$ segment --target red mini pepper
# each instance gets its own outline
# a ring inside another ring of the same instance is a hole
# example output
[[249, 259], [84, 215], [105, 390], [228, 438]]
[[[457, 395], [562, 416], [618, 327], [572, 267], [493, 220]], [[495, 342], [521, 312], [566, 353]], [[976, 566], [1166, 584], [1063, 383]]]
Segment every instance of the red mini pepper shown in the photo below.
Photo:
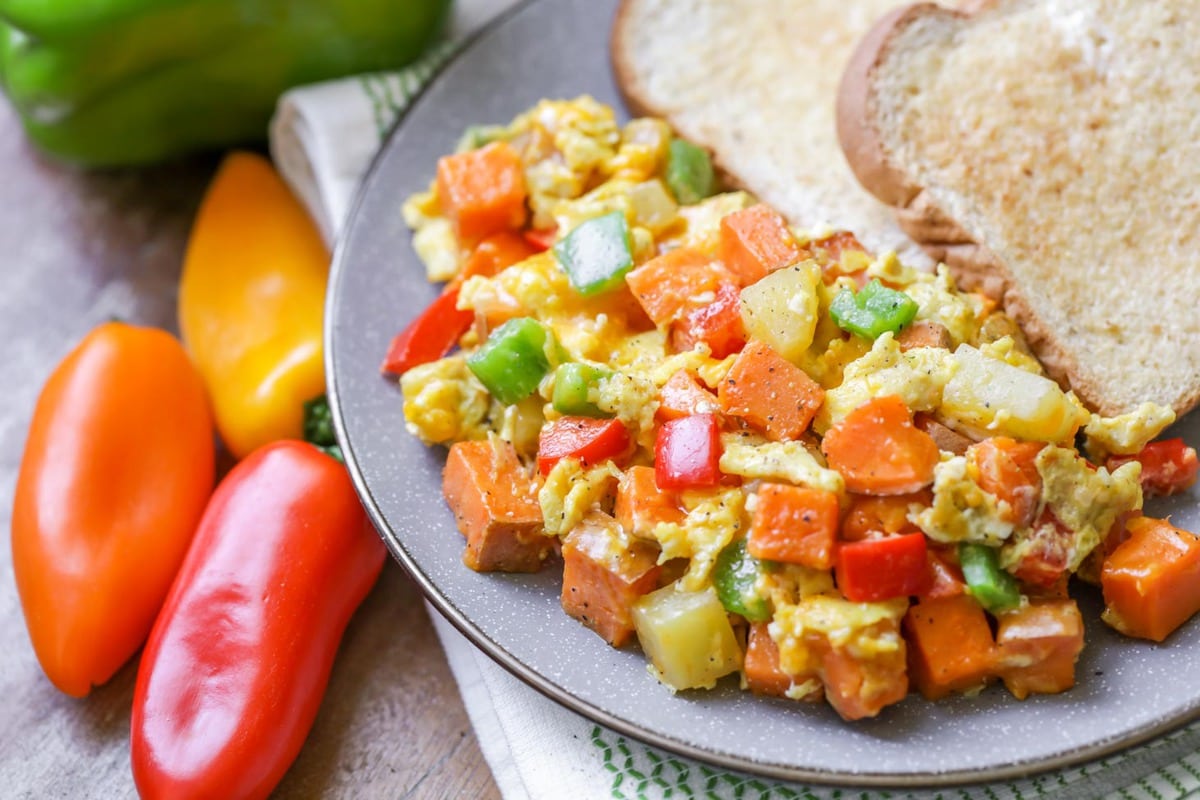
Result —
[[399, 375], [415, 366], [434, 361], [446, 355], [454, 346], [474, 321], [474, 313], [469, 310], [460, 310], [456, 308], [458, 289], [450, 289], [443, 293], [402, 331], [393, 338], [381, 368], [381, 372]]
[[926, 541], [923, 533], [914, 533], [842, 543], [838, 550], [836, 570], [837, 586], [848, 600], [858, 602], [869, 602], [922, 594], [927, 590], [931, 577], [926, 552]]
[[716, 416], [712, 414], [697, 414], [668, 421], [662, 425], [657, 435], [655, 451], [655, 474], [657, 486], [664, 491], [714, 487], [722, 481], [719, 466], [721, 452], [719, 424]]
[[619, 419], [597, 419], [571, 416], [558, 419], [545, 427], [539, 437], [538, 462], [539, 471], [544, 475], [549, 473], [562, 458], [572, 457], [577, 458], [585, 465], [595, 464], [611, 458], [616, 458], [628, 451], [630, 443], [628, 431]]
[[310, 444], [285, 440], [260, 448], [233, 469], [219, 485], [207, 507], [191, 547], [146, 645], [134, 695], [131, 738], [133, 775], [142, 798], [220, 797], [225, 798], [265, 798], [273, 790], [301, 748], [320, 704], [343, 630], [381, 571], [385, 553], [381, 540], [371, 529], [344, 466]]

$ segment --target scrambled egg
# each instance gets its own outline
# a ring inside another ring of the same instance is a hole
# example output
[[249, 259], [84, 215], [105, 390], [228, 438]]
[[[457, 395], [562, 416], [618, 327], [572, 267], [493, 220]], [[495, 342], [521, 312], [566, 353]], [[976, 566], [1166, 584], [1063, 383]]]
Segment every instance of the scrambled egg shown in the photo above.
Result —
[[1140, 405], [1131, 412], [1113, 417], [1092, 416], [1084, 428], [1087, 451], [1095, 458], [1102, 459], [1110, 455], [1126, 455], [1135, 454], [1160, 435], [1176, 418], [1175, 412], [1170, 408], [1147, 402]]
[[404, 413], [408, 431], [428, 444], [446, 443], [459, 440], [484, 438], [488, 430], [485, 424], [491, 398], [483, 386], [467, 368], [464, 355], [458, 354], [410, 369], [401, 377], [401, 387], [405, 398]]
[[913, 515], [912, 519], [930, 539], [945, 543], [968, 542], [992, 546], [1003, 544], [1011, 535], [1014, 529], [1007, 504], [981, 488], [971, 476], [966, 457], [955, 456], [935, 466], [934, 501], [929, 507]]
[[556, 536], [564, 536], [580, 523], [589, 512], [609, 504], [621, 473], [611, 461], [586, 469], [577, 458], [563, 458], [551, 469], [538, 493], [538, 500], [541, 507], [546, 534]]
[[904, 352], [891, 333], [886, 333], [876, 339], [871, 351], [845, 366], [841, 385], [827, 391], [824, 405], [818, 415], [815, 426], [818, 430], [826, 430], [872, 398], [890, 395], [900, 396], [912, 411], [934, 411], [940, 406], [943, 390], [956, 370], [956, 364], [950, 351], [937, 348], [918, 348]]
[[[624, 282], [595, 295], [578, 292], [554, 249], [535, 253], [492, 274], [474, 274], [460, 282], [457, 304], [477, 319], [460, 341], [464, 351], [409, 369], [400, 381], [408, 430], [430, 445], [497, 436], [510, 444], [532, 474], [541, 434], [559, 418], [555, 366], [577, 361], [603, 376], [584, 391], [590, 414], [620, 423], [629, 444], [621, 454], [587, 466], [578, 457], [563, 457], [535, 479], [545, 535], [564, 538], [591, 513], [620, 515], [621, 503], [646, 502], [653, 541], [638, 540], [658, 552], [656, 571], [639, 577], [634, 617], [643, 621], [642, 641], [654, 641], [655, 675], [703, 674], [706, 687], [739, 662], [741, 646], [728, 620], [736, 606], [713, 608], [710, 596], [730, 579], [718, 573], [723, 551], [753, 536], [761, 484], [774, 483], [833, 493], [843, 518], [853, 500], [844, 475], [822, 453], [820, 439], [872, 399], [895, 395], [917, 416], [914, 425], [950, 428], [970, 442], [998, 436], [1044, 443], [1035, 460], [1040, 492], [1032, 519], [1015, 520], [1014, 509], [993, 492], [960, 446], [935, 454], [929, 500], [911, 503], [908, 520], [935, 544], [971, 543], [996, 549], [1001, 566], [1014, 572], [1052, 539], [1070, 573], [1102, 542], [1119, 518], [1141, 509], [1140, 465], [1134, 462], [1111, 471], [1089, 465], [1071, 445], [1082, 427], [1091, 457], [1135, 454], [1175, 419], [1171, 410], [1148, 404], [1116, 418], [1095, 416], [1045, 375], [1012, 320], [981, 295], [959, 291], [945, 266], [931, 273], [908, 268], [892, 252], [873, 256], [854, 246], [830, 249], [837, 230], [780, 231], [795, 260], [737, 288], [734, 307], [720, 307], [717, 292], [685, 298], [683, 311], [664, 324]], [[628, 231], [627, 256], [635, 268], [678, 247], [694, 248], [731, 282], [743, 278], [724, 258], [722, 220], [758, 202], [740, 190], [684, 200], [672, 178], [673, 131], [662, 120], [636, 119], [621, 126], [611, 109], [583, 96], [570, 101], [543, 101], [508, 125], [487, 128], [486, 138], [506, 142], [519, 156], [529, 215], [523, 234], [552, 235], [557, 243], [600, 215], [618, 215]], [[844, 597], [830, 565], [761, 558], [751, 591], [772, 610], [768, 630], [779, 650], [779, 667], [794, 679], [788, 696], [820, 694], [824, 661], [832, 653], [863, 666], [863, 699], [894, 692], [906, 649], [899, 623], [910, 603], [906, 596], [858, 603]], [[720, 394], [741, 350], [714, 339], [680, 336], [682, 325], [714, 325], [720, 314], [743, 338], [765, 343], [817, 387], [811, 430], [773, 440]], [[720, 483], [622, 500], [633, 468], [654, 465], [666, 421], [684, 413], [664, 402], [664, 387], [681, 370], [697, 379], [704, 409], [718, 408]], [[543, 354], [550, 368], [530, 395], [507, 405], [494, 398], [467, 365], [467, 356], [506, 321], [531, 316], [549, 332]], [[469, 259], [471, 242], [460, 242], [435, 186], [408, 199], [402, 211], [431, 280], [455, 280]], [[856, 292], [876, 280], [938, 343], [905, 340], [904, 322], [871, 338], [834, 318], [834, 299]], [[711, 642], [722, 641], [720, 666], [658, 663], [673, 656], [660, 645], [683, 630], [693, 647], [678, 646], [678, 652], [712, 653]], [[618, 602], [632, 577], [612, 576], [601, 604]], [[843, 714], [856, 705], [843, 697], [830, 699]], [[692, 607], [708, 609], [688, 622], [677, 615]]]
[[780, 665], [785, 673], [801, 675], [820, 671], [820, 649], [812, 646], [814, 639], [859, 660], [869, 660], [904, 652], [904, 643], [899, 634], [899, 623], [908, 607], [907, 598], [858, 604], [830, 594], [816, 594], [804, 598], [794, 605], [782, 605], [776, 609], [769, 631], [780, 650]]
[[679, 581], [679, 588], [684, 591], [699, 591], [705, 587], [714, 563], [721, 550], [735, 537], [746, 529], [745, 494], [739, 489], [734, 488], [712, 493], [686, 493], [682, 499], [688, 512], [683, 523], [661, 523], [654, 528], [653, 535], [662, 548], [660, 563], [676, 558], [688, 559], [688, 570]]
[[1093, 549], [1101, 543], [1119, 516], [1142, 508], [1143, 497], [1140, 484], [1141, 464], [1131, 461], [1110, 473], [1105, 467], [1093, 468], [1073, 450], [1047, 445], [1036, 458], [1037, 470], [1042, 480], [1043, 504], [1070, 533], [1067, 570], [1073, 572]]
[[723, 473], [755, 479], [773, 479], [841, 494], [845, 488], [845, 481], [839, 472], [825, 468], [802, 441], [770, 442], [755, 437], [738, 434], [723, 434], [722, 439], [722, 452], [719, 463]]

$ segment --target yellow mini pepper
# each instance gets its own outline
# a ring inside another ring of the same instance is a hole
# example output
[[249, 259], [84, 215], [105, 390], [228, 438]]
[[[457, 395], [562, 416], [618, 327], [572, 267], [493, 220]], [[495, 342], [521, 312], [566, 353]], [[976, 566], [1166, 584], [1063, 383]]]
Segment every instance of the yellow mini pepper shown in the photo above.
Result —
[[240, 459], [270, 440], [302, 437], [303, 403], [324, 393], [323, 344], [323, 309], [329, 261], [328, 252], [308, 214], [264, 157], [239, 151], [226, 156], [204, 198], [190, 236], [179, 290], [178, 311], [181, 334], [208, 388], [220, 437], [232, 454]]

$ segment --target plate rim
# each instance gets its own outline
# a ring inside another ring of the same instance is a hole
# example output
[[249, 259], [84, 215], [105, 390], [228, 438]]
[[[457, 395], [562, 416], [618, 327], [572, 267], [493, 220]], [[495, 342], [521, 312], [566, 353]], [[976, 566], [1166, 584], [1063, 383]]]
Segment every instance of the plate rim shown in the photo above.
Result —
[[[1043, 759], [1025, 759], [1002, 766], [897, 774], [867, 771], [854, 773], [762, 762], [702, 747], [649, 730], [587, 702], [537, 672], [477, 627], [438, 587], [418, 565], [384, 515], [362, 471], [357, 454], [349, 444], [339, 387], [333, 319], [341, 297], [350, 235], [366, 201], [376, 172], [407, 120], [422, 103], [425, 97], [466, 54], [514, 19], [552, 0], [520, 0], [454, 45], [452, 51], [412, 97], [387, 130], [363, 174], [332, 253], [324, 308], [323, 341], [327, 394], [336, 437], [355, 488], [372, 523], [391, 555], [417, 584], [426, 600], [472, 644], [516, 678], [558, 705], [639, 742], [705, 764], [748, 775], [841, 788], [904, 789], [940, 789], [1022, 779], [1092, 763], [1139, 746], [1200, 719], [1200, 697], [1178, 714], [1160, 718], [1122, 736], [1110, 736], [1088, 745], [1075, 746]], [[611, 67], [611, 52], [605, 55]]]

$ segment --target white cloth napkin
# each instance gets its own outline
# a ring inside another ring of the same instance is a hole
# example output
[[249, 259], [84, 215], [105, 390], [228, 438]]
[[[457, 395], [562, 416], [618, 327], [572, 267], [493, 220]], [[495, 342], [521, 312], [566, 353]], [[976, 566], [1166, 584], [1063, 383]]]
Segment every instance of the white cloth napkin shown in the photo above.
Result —
[[[512, 676], [477, 649], [431, 608], [431, 615], [483, 751], [505, 800], [538, 800], [663, 797], [762, 800], [941, 800], [1020, 800], [1049, 797], [1065, 800], [1173, 800], [1200, 795], [1200, 723], [1125, 753], [1079, 767], [1020, 781], [934, 791], [884, 791], [833, 789], [778, 782], [725, 771], [666, 753], [608, 730], [554, 703]], [[309, 209], [330, 244], [334, 242], [348, 213], [357, 185], [396, 116], [454, 50], [453, 42], [511, 4], [514, 0], [459, 0], [451, 28], [451, 42], [434, 49], [419, 63], [401, 72], [362, 76], [292, 90], [281, 98], [270, 131], [271, 154], [284, 176]]]

